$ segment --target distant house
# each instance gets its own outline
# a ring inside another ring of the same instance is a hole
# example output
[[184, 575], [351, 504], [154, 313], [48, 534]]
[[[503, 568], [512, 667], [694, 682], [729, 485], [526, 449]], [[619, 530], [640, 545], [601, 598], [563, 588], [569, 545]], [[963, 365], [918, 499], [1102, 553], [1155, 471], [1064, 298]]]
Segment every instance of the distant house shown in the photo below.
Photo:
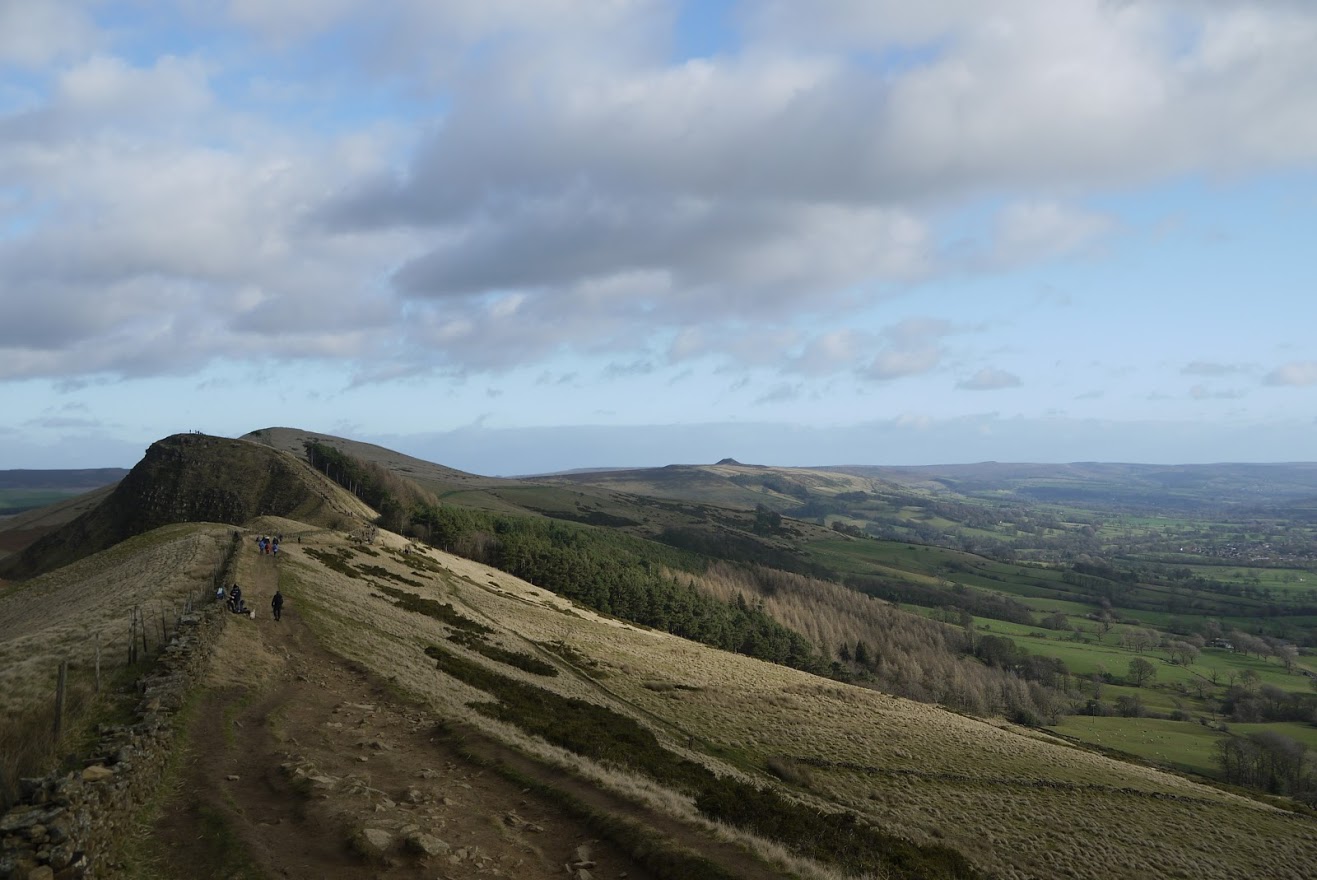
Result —
[[1207, 647], [1216, 648], [1220, 648], [1233, 651], [1235, 649], [1233, 643], [1226, 639], [1219, 639], [1214, 639], [1207, 643]]

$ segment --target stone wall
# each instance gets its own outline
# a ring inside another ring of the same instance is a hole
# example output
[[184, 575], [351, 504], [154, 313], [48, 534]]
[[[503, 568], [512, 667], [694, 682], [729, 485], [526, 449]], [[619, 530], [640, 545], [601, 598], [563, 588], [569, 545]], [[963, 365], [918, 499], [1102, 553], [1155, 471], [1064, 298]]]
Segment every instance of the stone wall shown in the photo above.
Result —
[[[130, 833], [136, 814], [158, 788], [175, 743], [177, 714], [206, 671], [213, 648], [228, 616], [216, 603], [180, 618], [175, 632], [148, 673], [136, 683], [141, 695], [135, 711], [136, 721], [129, 725], [103, 725], [81, 771], [56, 773], [40, 778], [22, 780], [22, 801], [0, 817], [0, 880], [65, 880], [114, 876], [114, 867], [105, 860], [111, 843]], [[232, 548], [216, 579], [226, 576], [233, 561]]]

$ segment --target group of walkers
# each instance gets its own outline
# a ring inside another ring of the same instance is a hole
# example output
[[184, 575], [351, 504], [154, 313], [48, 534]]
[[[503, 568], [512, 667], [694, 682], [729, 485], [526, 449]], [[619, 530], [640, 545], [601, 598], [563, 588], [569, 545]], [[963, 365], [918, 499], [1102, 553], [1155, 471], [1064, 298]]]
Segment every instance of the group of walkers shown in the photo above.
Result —
[[246, 615], [250, 613], [243, 598], [241, 587], [235, 582], [227, 592], [223, 586], [219, 587], [216, 592], [216, 601], [225, 603], [228, 610], [232, 613]]
[[[223, 602], [231, 613], [244, 615], [254, 618], [254, 610], [248, 607], [245, 602], [240, 585], [235, 583], [227, 590], [222, 586], [217, 589], [215, 597], [217, 602]], [[272, 616], [276, 621], [280, 621], [284, 600], [282, 593], [277, 588], [271, 600]]]
[[[215, 600], [225, 604], [228, 611], [255, 619], [255, 611], [246, 605], [240, 585], [235, 583], [226, 590], [224, 586], [217, 587]], [[262, 534], [257, 541], [258, 550], [263, 555], [271, 555], [277, 557], [282, 535], [267, 536]], [[284, 597], [277, 588], [271, 600], [272, 617], [277, 621], [281, 620]]]

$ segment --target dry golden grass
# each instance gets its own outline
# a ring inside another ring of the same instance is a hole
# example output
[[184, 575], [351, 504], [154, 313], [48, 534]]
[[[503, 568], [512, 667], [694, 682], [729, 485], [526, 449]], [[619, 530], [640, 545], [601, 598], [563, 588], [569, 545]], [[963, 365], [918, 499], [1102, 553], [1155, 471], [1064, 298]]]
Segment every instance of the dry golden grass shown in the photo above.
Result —
[[[1306, 877], [1317, 854], [1317, 823], [1174, 775], [1109, 759], [1000, 722], [992, 723], [728, 653], [606, 618], [502, 573], [433, 551], [424, 554], [437, 570], [416, 571], [400, 553], [404, 540], [386, 534], [374, 557], [358, 556], [354, 563], [377, 565], [425, 585], [402, 589], [454, 605], [461, 613], [497, 630], [492, 639], [509, 648], [536, 654], [564, 671], [550, 680], [499, 665], [500, 674], [630, 714], [653, 729], [665, 747], [701, 761], [721, 773], [747, 774], [764, 785], [773, 781], [765, 770], [769, 758], [789, 759], [808, 768], [811, 790], [794, 794], [824, 809], [848, 808], [918, 842], [950, 844], [1002, 877]], [[689, 799], [612, 768], [600, 767], [475, 713], [466, 707], [489, 696], [436, 671], [422, 649], [443, 640], [448, 630], [439, 622], [375, 597], [369, 580], [328, 570], [303, 552], [305, 548], [353, 546], [322, 532], [288, 551], [285, 564], [295, 581], [292, 597], [329, 647], [372, 668], [448, 717], [461, 718], [530, 752], [690, 821], [698, 821]], [[561, 658], [537, 646], [561, 641], [607, 673], [594, 678], [576, 674]], [[797, 870], [815, 877], [829, 873], [816, 866]]]
[[[236, 575], [261, 615], [276, 582], [327, 647], [376, 671], [400, 690], [425, 700], [437, 715], [473, 725], [535, 756], [690, 823], [708, 826], [686, 796], [618, 768], [599, 765], [472, 711], [489, 695], [438, 672], [423, 648], [434, 643], [481, 663], [492, 662], [445, 640], [449, 630], [437, 620], [395, 606], [372, 581], [327, 569], [306, 551], [350, 549], [354, 565], [372, 565], [422, 584], [418, 588], [390, 578], [378, 583], [453, 605], [461, 614], [494, 629], [490, 641], [553, 663], [563, 673], [551, 679], [499, 664], [500, 674], [629, 714], [652, 729], [665, 747], [725, 773], [781, 786], [768, 771], [769, 761], [804, 768], [809, 788], [788, 790], [821, 810], [849, 809], [920, 843], [949, 843], [1000, 877], [1306, 877], [1317, 854], [1317, 823], [1169, 774], [1108, 759], [999, 722], [991, 723], [717, 650], [607, 618], [497, 571], [433, 551], [404, 557], [405, 539], [385, 533], [373, 547], [349, 542], [341, 534], [288, 520], [262, 519], [251, 530], [285, 536], [279, 561], [241, 553]], [[203, 524], [165, 527], [0, 596], [0, 708], [35, 731], [43, 725], [59, 658], [67, 656], [82, 682], [99, 633], [106, 667], [127, 659], [127, 607], [142, 604], [150, 622], [202, 591], [226, 550], [232, 527]], [[226, 669], [246, 681], [277, 665], [249, 626], [226, 626], [212, 684], [227, 684]], [[835, 880], [836, 874], [738, 830], [718, 832], [762, 852], [786, 870], [816, 880]], [[545, 646], [557, 641], [597, 665], [587, 677]]]
[[85, 714], [104, 701], [95, 694], [95, 666], [98, 647], [104, 687], [129, 665], [129, 609], [140, 605], [146, 619], [148, 649], [157, 651], [162, 641], [162, 616], [165, 630], [172, 633], [178, 615], [187, 601], [202, 601], [229, 546], [231, 528], [210, 524], [194, 524], [163, 527], [49, 574], [12, 587], [0, 595], [0, 802], [15, 796], [18, 777], [45, 772], [59, 751], [53, 737], [54, 699], [60, 661], [68, 661], [63, 731], [75, 735]]
[[129, 609], [140, 605], [146, 618], [148, 646], [159, 647], [161, 613], [170, 632], [180, 609], [189, 598], [200, 600], [227, 548], [232, 527], [210, 524], [185, 524], [165, 527], [130, 540], [111, 549], [13, 588], [0, 595], [0, 712], [13, 716], [53, 694], [59, 660], [68, 659], [71, 677], [86, 681], [92, 676], [98, 639], [104, 673], [127, 663], [129, 647]]

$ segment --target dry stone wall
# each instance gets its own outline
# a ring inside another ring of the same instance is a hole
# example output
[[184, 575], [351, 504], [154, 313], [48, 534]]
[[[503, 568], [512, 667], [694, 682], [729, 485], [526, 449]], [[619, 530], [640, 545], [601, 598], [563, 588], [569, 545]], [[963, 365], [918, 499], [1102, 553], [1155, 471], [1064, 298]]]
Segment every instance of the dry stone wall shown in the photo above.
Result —
[[98, 739], [81, 771], [23, 780], [23, 799], [0, 819], [0, 877], [4, 880], [66, 880], [114, 876], [113, 866], [105, 861], [111, 842], [128, 834], [135, 815], [158, 787], [174, 746], [177, 714], [203, 675], [227, 616], [218, 605], [181, 617], [175, 633], [148, 674], [137, 682], [141, 693], [134, 724], [100, 726]]

